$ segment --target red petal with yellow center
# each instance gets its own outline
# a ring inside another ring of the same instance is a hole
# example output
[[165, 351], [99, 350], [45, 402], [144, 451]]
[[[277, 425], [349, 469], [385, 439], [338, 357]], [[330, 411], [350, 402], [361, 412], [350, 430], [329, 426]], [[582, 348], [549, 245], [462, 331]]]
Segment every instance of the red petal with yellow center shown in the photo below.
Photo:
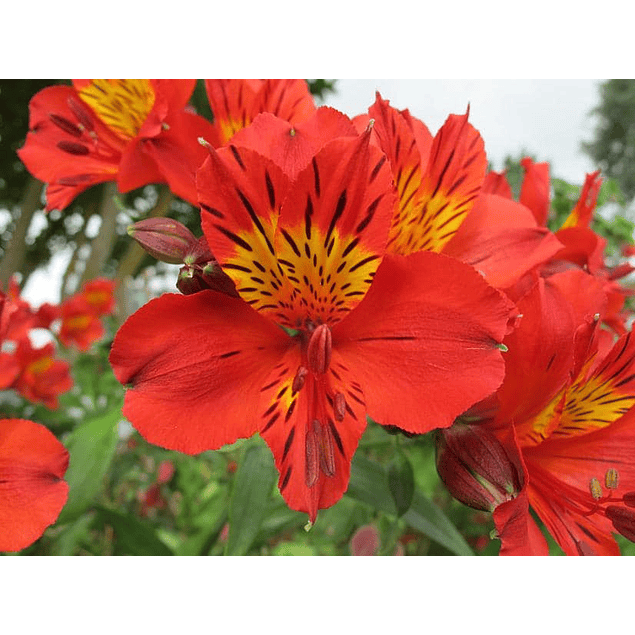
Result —
[[329, 107], [320, 107], [307, 120], [292, 124], [269, 113], [258, 114], [251, 125], [237, 132], [231, 142], [238, 147], [250, 148], [269, 158], [280, 167], [291, 180], [295, 179], [300, 171], [307, 167], [317, 152], [330, 140], [344, 136], [357, 136], [356, 130], [347, 116]]
[[525, 171], [519, 199], [520, 203], [529, 208], [532, 212], [539, 226], [546, 226], [550, 203], [550, 188], [549, 163], [536, 163], [530, 158], [525, 158], [521, 160], [521, 164]]
[[635, 403], [635, 338], [630, 332], [619, 339], [605, 358], [595, 359], [595, 355], [588, 358], [587, 362], [566, 392], [558, 425], [552, 433], [554, 439], [561, 436], [575, 436], [609, 426], [629, 411]]
[[40, 537], [47, 527], [55, 522], [68, 497], [68, 485], [63, 480], [69, 461], [69, 453], [52, 433], [43, 426], [28, 420], [0, 420], [0, 551], [18, 551], [27, 547]]
[[573, 270], [554, 275], [547, 279], [539, 279], [536, 286], [517, 304], [522, 317], [518, 326], [504, 341], [509, 350], [505, 355], [507, 373], [498, 394], [500, 406], [496, 419], [501, 422], [515, 423], [519, 442], [523, 446], [540, 442], [549, 435], [556, 424], [563, 388], [568, 384], [570, 371], [574, 367], [576, 346], [575, 335], [579, 327], [593, 321], [593, 316], [604, 308], [605, 297], [600, 284], [592, 277], [581, 271]]
[[275, 248], [278, 260], [292, 289], [291, 303], [284, 308], [288, 324], [296, 327], [308, 319], [315, 323], [334, 324], [361, 301], [368, 289], [383, 255], [394, 202], [390, 170], [383, 153], [369, 143], [370, 135], [369, 130], [356, 138], [341, 138], [328, 143], [313, 159], [310, 166], [299, 175], [283, 204], [276, 233]]
[[272, 368], [279, 362], [292, 341], [282, 330], [250, 308], [242, 300], [212, 291], [203, 291], [189, 296], [165, 295], [148, 303], [127, 320], [116, 335], [109, 359], [117, 378], [123, 385], [131, 385], [126, 395], [123, 413], [147, 440], [160, 446], [192, 454], [219, 447], [255, 433], [259, 427], [261, 389]]
[[422, 252], [405, 257], [386, 255], [376, 275], [372, 286], [362, 303], [333, 328], [333, 347], [339, 351], [364, 394], [369, 416], [385, 425], [392, 425], [417, 434], [437, 428], [450, 426], [455, 418], [476, 402], [495, 391], [503, 379], [504, 361], [498, 346], [508, 329], [508, 321], [516, 312], [512, 304], [486, 283], [472, 267], [441, 255]]
[[[420, 202], [418, 195], [423, 178], [422, 167], [422, 151], [418, 146], [415, 134], [410, 124], [411, 120], [406, 118], [403, 113], [392, 107], [377, 92], [375, 104], [369, 108], [369, 115], [375, 122], [373, 129], [378, 138], [380, 148], [385, 152], [390, 163], [398, 196], [390, 233], [390, 243], [395, 240], [395, 234], [405, 231], [404, 226], [412, 219], [416, 219], [420, 212], [418, 206]], [[426, 160], [432, 141], [432, 137], [424, 126], [425, 130], [428, 134], [427, 144], [424, 150], [424, 156]]]
[[201, 212], [202, 227], [210, 249], [225, 272], [234, 282], [241, 297], [255, 309], [278, 321], [282, 319], [278, 314], [291, 304], [292, 289], [277, 259], [274, 247], [274, 238], [280, 207], [290, 185], [289, 180], [274, 163], [249, 149], [232, 146], [217, 151], [210, 148], [210, 155], [198, 172], [197, 180]]
[[562, 245], [550, 231], [543, 227], [538, 227], [532, 214], [526, 207], [514, 201], [497, 195], [481, 193], [470, 212], [457, 231], [444, 248], [443, 253], [456, 258], [473, 266], [483, 274], [489, 283], [498, 288], [505, 289], [516, 283], [520, 277], [538, 265], [546, 261], [562, 249]]
[[[210, 247], [224, 270], [234, 281], [241, 296], [256, 309], [288, 327], [296, 328], [309, 319], [315, 323], [334, 323], [361, 300], [382, 257], [393, 201], [390, 173], [383, 154], [376, 148], [369, 146], [369, 133], [358, 136], [331, 141], [312, 159], [309, 167], [302, 171], [292, 186], [277, 166], [249, 149], [234, 147], [213, 151], [199, 172], [198, 184], [202, 210], [202, 225]], [[276, 215], [282, 200], [280, 219]]]
[[[407, 254], [422, 250], [440, 252], [455, 233], [472, 208], [484, 180], [487, 161], [482, 138], [476, 129], [467, 122], [468, 114], [462, 116], [450, 115], [435, 137], [428, 157], [421, 157], [424, 167], [421, 185], [411, 199], [410, 192], [406, 195], [390, 231], [388, 250], [394, 253]], [[409, 152], [409, 146], [406, 142], [406, 151]]]
[[318, 510], [329, 507], [340, 499], [348, 487], [351, 460], [366, 425], [364, 398], [361, 388], [350, 373], [345, 361], [334, 348], [326, 373], [317, 374], [309, 370], [307, 359], [301, 355], [299, 348], [295, 347], [274, 367], [262, 390], [262, 425], [260, 432], [274, 454], [276, 466], [280, 474], [279, 489], [290, 508], [305, 512], [315, 521]]

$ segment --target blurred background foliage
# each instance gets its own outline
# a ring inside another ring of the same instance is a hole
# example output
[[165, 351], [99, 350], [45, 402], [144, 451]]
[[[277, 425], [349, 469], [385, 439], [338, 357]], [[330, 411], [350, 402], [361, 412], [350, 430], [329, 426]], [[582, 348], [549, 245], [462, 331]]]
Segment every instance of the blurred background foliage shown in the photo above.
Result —
[[[70, 485], [69, 500], [57, 523], [22, 555], [347, 555], [360, 551], [381, 555], [496, 555], [500, 547], [490, 515], [464, 507], [449, 495], [435, 472], [434, 434], [407, 437], [371, 422], [354, 458], [349, 490], [338, 504], [319, 513], [316, 525], [309, 528], [306, 515], [288, 509], [277, 489], [277, 476], [270, 451], [258, 436], [194, 457], [154, 447], [143, 440], [121, 416], [123, 389], [114, 377], [107, 359], [112, 337], [125, 317], [157, 293], [175, 290], [176, 271], [146, 255], [125, 232], [130, 223], [153, 214], [175, 218], [200, 235], [198, 211], [175, 197], [163, 186], [149, 186], [121, 196], [110, 183], [93, 187], [77, 198], [65, 212], [42, 213], [43, 185], [28, 174], [15, 153], [28, 133], [28, 100], [43, 87], [68, 80], [1, 80], [0, 85], [0, 283], [4, 289], [10, 276], [17, 271], [22, 289], [36, 270], [41, 270], [63, 253], [62, 299], [75, 292], [84, 281], [101, 275], [118, 281], [118, 312], [109, 320], [107, 336], [86, 354], [58, 347], [71, 366], [75, 387], [61, 397], [57, 411], [29, 403], [7, 390], [0, 398], [2, 416], [27, 418], [45, 423], [69, 449], [72, 458], [66, 478]], [[612, 250], [632, 241], [633, 224], [624, 217], [635, 192], [635, 161], [620, 161], [612, 139], [619, 136], [623, 158], [635, 151], [635, 80], [612, 80], [603, 85], [597, 113], [601, 120], [595, 139], [584, 147], [609, 177], [602, 186], [595, 229], [607, 237]], [[552, 178], [552, 224], [556, 230], [577, 201], [584, 175], [578, 185]], [[525, 152], [506, 160], [507, 177], [517, 197], [522, 179], [521, 158], [530, 154]], [[308, 80], [320, 103], [338, 88], [335, 80]], [[199, 113], [212, 118], [201, 81], [191, 102]], [[624, 554], [635, 555], [635, 545], [618, 538]], [[552, 554], [562, 553], [551, 539]]]

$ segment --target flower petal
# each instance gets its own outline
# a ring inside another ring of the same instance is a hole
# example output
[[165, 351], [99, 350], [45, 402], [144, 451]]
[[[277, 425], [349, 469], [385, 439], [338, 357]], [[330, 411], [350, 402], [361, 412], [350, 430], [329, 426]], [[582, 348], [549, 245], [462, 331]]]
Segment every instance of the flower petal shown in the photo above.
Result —
[[147, 440], [160, 446], [192, 454], [219, 447], [242, 437], [249, 437], [258, 430], [260, 390], [274, 365], [278, 362], [292, 341], [286, 334], [239, 299], [211, 291], [202, 291], [188, 296], [168, 294], [149, 302], [127, 320], [116, 335], [110, 356], [111, 365], [119, 382], [131, 385], [126, 395], [123, 413]]
[[351, 460], [366, 426], [364, 399], [361, 389], [351, 376], [343, 359], [334, 348], [328, 372], [317, 375], [308, 370], [300, 382], [296, 379], [301, 363], [298, 347], [287, 352], [285, 357], [273, 370], [262, 390], [263, 425], [260, 432], [274, 454], [276, 466], [280, 474], [279, 488], [287, 504], [292, 508], [309, 514], [311, 521], [315, 521], [318, 510], [329, 507], [340, 499], [348, 487]]
[[0, 420], [0, 551], [18, 551], [28, 546], [40, 537], [47, 527], [55, 522], [68, 497], [68, 485], [63, 479], [69, 460], [68, 452], [49, 430], [43, 426], [28, 420]]
[[455, 418], [473, 404], [496, 390], [504, 376], [504, 362], [498, 347], [508, 328], [508, 322], [516, 312], [512, 304], [498, 292], [486, 284], [482, 277], [469, 266], [444, 256], [420, 251], [407, 257], [387, 255], [378, 270], [372, 286], [362, 303], [333, 329], [333, 347], [339, 350], [364, 393], [369, 416], [385, 425], [393, 425], [413, 433], [423, 433], [436, 428], [449, 426]]

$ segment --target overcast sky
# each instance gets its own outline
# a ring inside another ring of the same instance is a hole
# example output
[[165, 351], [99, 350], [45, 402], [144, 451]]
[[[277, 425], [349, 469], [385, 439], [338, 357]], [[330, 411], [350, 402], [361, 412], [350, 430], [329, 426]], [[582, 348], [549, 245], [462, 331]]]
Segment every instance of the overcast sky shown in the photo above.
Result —
[[536, 156], [538, 160], [551, 162], [552, 175], [581, 185], [586, 173], [596, 169], [580, 149], [581, 141], [591, 139], [596, 122], [588, 113], [599, 103], [599, 85], [602, 80], [569, 80], [549, 79], [545, 80], [407, 79], [341, 79], [336, 82], [337, 94], [328, 96], [325, 103], [351, 116], [365, 112], [374, 101], [376, 89], [394, 106], [400, 109], [408, 108], [412, 114], [423, 121], [434, 136], [449, 114], [462, 114], [470, 104], [470, 121], [480, 132], [484, 139], [487, 155], [494, 168], [500, 170], [506, 155], [517, 156], [523, 149]]

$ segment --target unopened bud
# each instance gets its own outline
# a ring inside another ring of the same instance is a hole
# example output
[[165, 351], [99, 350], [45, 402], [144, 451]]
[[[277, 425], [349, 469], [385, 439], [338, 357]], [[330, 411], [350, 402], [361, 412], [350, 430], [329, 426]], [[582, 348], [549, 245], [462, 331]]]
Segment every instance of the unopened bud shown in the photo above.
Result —
[[499, 505], [516, 497], [523, 485], [522, 471], [510, 458], [501, 442], [484, 425], [470, 425], [458, 422], [449, 428], [441, 430], [437, 434], [436, 457], [437, 472], [452, 495], [461, 502], [473, 508], [485, 511], [492, 511]]
[[611, 521], [616, 531], [623, 536], [632, 542], [635, 542], [635, 511], [615, 505], [609, 505], [605, 511], [606, 515]]
[[156, 217], [141, 220], [128, 228], [128, 234], [138, 242], [143, 249], [158, 260], [171, 264], [182, 264], [190, 250], [196, 247], [198, 241], [189, 229], [179, 222], [173, 219]]
[[617, 470], [613, 468], [609, 468], [605, 475], [605, 484], [608, 489], [617, 489], [618, 485], [619, 476]]
[[329, 367], [331, 355], [332, 339], [330, 328], [327, 325], [323, 324], [316, 328], [312, 333], [308, 344], [307, 357], [309, 369], [316, 374], [325, 374]]

